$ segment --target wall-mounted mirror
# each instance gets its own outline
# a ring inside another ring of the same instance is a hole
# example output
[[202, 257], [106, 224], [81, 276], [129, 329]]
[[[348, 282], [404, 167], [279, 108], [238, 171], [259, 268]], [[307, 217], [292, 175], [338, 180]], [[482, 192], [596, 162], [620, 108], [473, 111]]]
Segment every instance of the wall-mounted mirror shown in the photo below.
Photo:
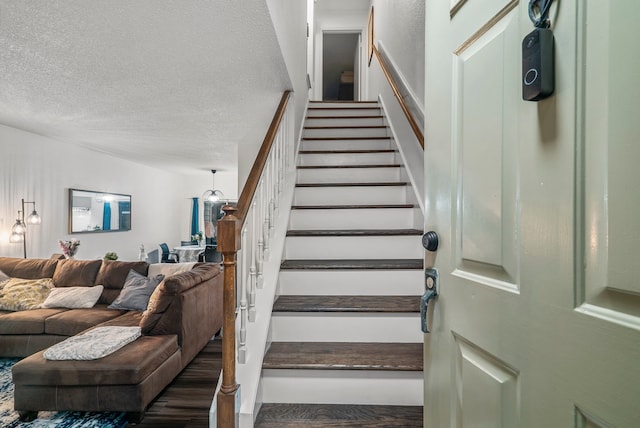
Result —
[[103, 232], [126, 231], [131, 229], [131, 196], [122, 194], [110, 193], [73, 189], [69, 189], [69, 233], [88, 233]]

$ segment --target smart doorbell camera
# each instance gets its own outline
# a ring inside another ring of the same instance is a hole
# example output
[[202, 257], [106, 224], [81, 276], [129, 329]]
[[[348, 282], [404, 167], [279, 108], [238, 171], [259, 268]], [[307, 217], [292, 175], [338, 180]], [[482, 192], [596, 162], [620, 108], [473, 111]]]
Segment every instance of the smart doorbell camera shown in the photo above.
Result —
[[552, 95], [554, 91], [554, 39], [552, 31], [546, 28], [536, 28], [523, 39], [522, 46], [522, 96], [524, 100], [531, 101], [536, 101], [544, 99]]

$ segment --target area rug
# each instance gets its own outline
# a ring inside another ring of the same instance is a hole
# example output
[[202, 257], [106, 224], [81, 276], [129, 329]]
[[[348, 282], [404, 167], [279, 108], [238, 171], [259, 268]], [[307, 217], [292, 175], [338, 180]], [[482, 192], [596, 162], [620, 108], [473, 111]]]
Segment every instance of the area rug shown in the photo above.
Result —
[[0, 427], [5, 428], [121, 428], [127, 425], [127, 418], [125, 413], [121, 413], [111, 412], [107, 413], [93, 412], [39, 412], [38, 419], [31, 422], [20, 422], [17, 412], [13, 410], [13, 395], [14, 387], [11, 376], [11, 367], [20, 359], [10, 358], [0, 358]]

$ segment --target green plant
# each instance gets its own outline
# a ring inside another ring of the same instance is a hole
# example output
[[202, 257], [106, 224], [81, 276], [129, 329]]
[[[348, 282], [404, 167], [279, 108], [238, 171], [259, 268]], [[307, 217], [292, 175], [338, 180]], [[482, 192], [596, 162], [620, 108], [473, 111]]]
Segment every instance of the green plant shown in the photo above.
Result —
[[117, 260], [118, 258], [118, 256], [116, 252], [107, 252], [104, 257], [105, 260]]

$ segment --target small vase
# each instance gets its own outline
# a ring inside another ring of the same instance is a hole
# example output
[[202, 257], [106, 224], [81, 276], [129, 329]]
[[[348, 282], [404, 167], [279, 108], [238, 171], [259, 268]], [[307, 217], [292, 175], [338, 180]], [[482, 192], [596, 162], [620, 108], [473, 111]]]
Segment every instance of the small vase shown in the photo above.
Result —
[[67, 254], [64, 255], [65, 259], [74, 259], [74, 256], [72, 255], [65, 255]]
[[204, 240], [203, 239], [198, 239], [200, 240], [197, 240], [199, 248], [200, 247], [202, 247], [204, 243]]

